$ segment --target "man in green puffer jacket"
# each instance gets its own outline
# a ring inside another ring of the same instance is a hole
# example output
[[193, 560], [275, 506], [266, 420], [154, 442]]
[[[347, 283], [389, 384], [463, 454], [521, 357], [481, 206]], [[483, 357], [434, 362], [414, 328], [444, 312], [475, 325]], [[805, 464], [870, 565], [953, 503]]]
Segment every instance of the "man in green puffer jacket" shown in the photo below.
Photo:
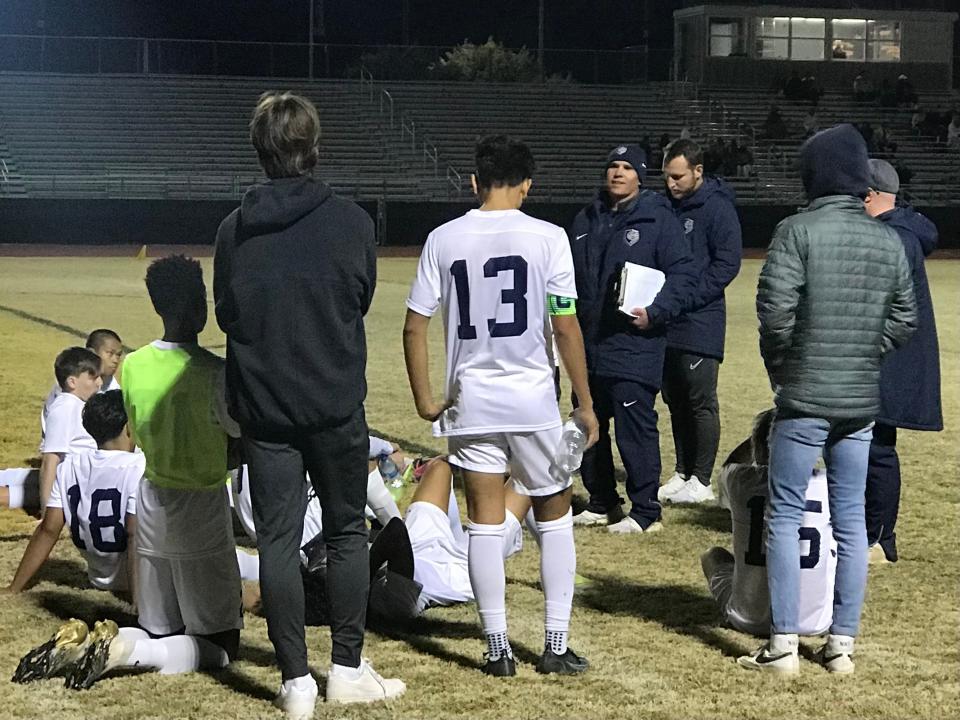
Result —
[[[809, 205], [777, 226], [760, 277], [757, 298], [761, 353], [773, 385], [778, 413], [770, 437], [768, 532], [766, 560], [771, 601], [771, 642], [738, 662], [747, 668], [790, 674], [797, 673], [799, 581], [801, 568], [818, 561], [819, 552], [829, 552], [829, 544], [804, 533], [801, 526], [808, 480], [821, 453], [826, 463], [829, 489], [829, 511], [838, 548], [833, 623], [819, 660], [829, 672], [853, 673], [853, 642], [858, 630], [866, 580], [867, 558], [864, 512], [865, 481], [873, 421], [879, 410], [879, 373], [882, 354], [902, 345], [916, 328], [916, 308], [909, 266], [896, 232], [868, 216], [862, 209], [870, 178], [866, 143], [853, 125], [844, 124], [816, 134], [800, 148], [800, 170]], [[807, 553], [801, 557], [797, 536], [809, 542]]]

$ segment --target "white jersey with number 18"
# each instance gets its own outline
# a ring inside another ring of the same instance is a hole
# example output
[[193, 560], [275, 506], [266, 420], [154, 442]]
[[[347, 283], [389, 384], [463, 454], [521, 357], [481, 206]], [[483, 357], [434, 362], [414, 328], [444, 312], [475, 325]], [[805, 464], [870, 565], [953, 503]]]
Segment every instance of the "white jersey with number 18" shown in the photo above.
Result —
[[[751, 465], [734, 465], [723, 468], [720, 480], [725, 486], [733, 521], [734, 571], [731, 596], [727, 606], [727, 618], [731, 625], [745, 632], [761, 635], [768, 633], [770, 625], [770, 607], [765, 550], [767, 533], [765, 518], [768, 490], [766, 469]], [[801, 570], [799, 608], [799, 635], [818, 635], [828, 630], [832, 620], [836, 557], [836, 544], [833, 538], [829, 512], [827, 479], [825, 473], [815, 469], [807, 489], [806, 504], [799, 536]]]
[[94, 587], [106, 590], [127, 590], [126, 564], [128, 541], [126, 530], [126, 514], [136, 514], [136, 499], [140, 481], [145, 471], [145, 457], [140, 453], [106, 450], [97, 450], [91, 453], [70, 455], [58, 466], [56, 479], [47, 508], [61, 508], [73, 542], [86, 560], [89, 580]]
[[561, 425], [553, 379], [554, 367], [544, 330], [547, 294], [576, 298], [573, 263], [566, 234], [560, 227], [530, 217], [517, 210], [484, 211], [476, 209], [435, 229], [426, 240], [406, 307], [429, 318], [442, 309], [446, 341], [446, 401], [452, 404], [435, 425], [435, 433], [443, 436], [536, 431]]

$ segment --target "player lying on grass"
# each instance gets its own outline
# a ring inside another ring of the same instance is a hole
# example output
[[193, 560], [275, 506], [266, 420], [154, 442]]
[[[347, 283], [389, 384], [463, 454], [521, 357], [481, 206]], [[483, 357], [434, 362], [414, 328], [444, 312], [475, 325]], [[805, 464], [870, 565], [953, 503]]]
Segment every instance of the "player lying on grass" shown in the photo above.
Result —
[[133, 452], [134, 446], [129, 430], [121, 392], [115, 390], [93, 396], [82, 408], [82, 425], [95, 441], [98, 449], [93, 452], [69, 455], [59, 464], [47, 507], [24, 553], [14, 578], [6, 590], [11, 593], [21, 592], [47, 560], [65, 525], [69, 527], [71, 538], [86, 562], [90, 583], [97, 589], [125, 592], [133, 589], [133, 564], [128, 562], [128, 547], [132, 549], [136, 523], [136, 493], [145, 468], [144, 455]]
[[[766, 637], [770, 632], [770, 600], [765, 558], [766, 530], [764, 519], [768, 495], [767, 468], [769, 457], [768, 438], [775, 411], [771, 409], [756, 415], [751, 436], [740, 444], [724, 462], [718, 483], [720, 505], [731, 511], [734, 554], [722, 547], [713, 547], [701, 556], [701, 564], [711, 592], [719, 605], [726, 623], [740, 631]], [[826, 474], [815, 469], [807, 491], [803, 524], [800, 530], [801, 570], [799, 608], [801, 635], [819, 635], [828, 631], [831, 625], [836, 561], [836, 547], [831, 530]]]
[[[474, 601], [468, 567], [468, 537], [463, 528], [452, 484], [452, 468], [446, 460], [436, 458], [427, 463], [412, 500], [402, 521], [398, 518], [392, 519], [375, 539], [370, 548], [371, 589], [369, 607], [370, 620], [389, 625], [409, 620], [420, 615], [428, 608]], [[505, 489], [506, 529], [501, 554], [506, 558], [522, 549], [522, 521], [530, 508], [530, 499], [516, 492], [508, 480]], [[323, 592], [310, 592], [312, 614], [323, 618]], [[306, 581], [317, 591], [324, 586], [323, 573], [312, 573]]]

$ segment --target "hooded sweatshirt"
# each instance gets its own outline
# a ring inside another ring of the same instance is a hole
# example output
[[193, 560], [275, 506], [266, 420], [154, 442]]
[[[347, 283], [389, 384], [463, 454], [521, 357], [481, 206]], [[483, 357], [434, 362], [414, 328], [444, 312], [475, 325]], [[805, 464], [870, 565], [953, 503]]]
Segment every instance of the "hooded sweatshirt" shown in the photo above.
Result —
[[909, 206], [900, 206], [880, 215], [877, 219], [896, 230], [903, 244], [907, 260], [910, 266], [917, 306], [917, 329], [914, 335], [899, 349], [884, 358], [880, 377], [881, 407], [878, 422], [907, 429], [938, 431], [943, 429], [941, 402], [941, 385], [938, 340], [933, 305], [923, 259], [935, 249], [938, 238], [937, 229], [933, 222]]
[[742, 243], [740, 222], [734, 205], [734, 191], [725, 181], [713, 177], [704, 177], [702, 184], [694, 193], [679, 200], [670, 199], [673, 208], [684, 230], [686, 240], [689, 244], [697, 279], [696, 285], [685, 302], [684, 313], [667, 327], [667, 347], [721, 360], [723, 359], [725, 334], [725, 303], [724, 290], [737, 276], [741, 265]]
[[372, 300], [377, 275], [373, 222], [358, 205], [335, 196], [326, 184], [306, 176], [270, 180], [248, 189], [240, 205], [218, 228], [214, 269], [214, 292], [217, 322], [227, 336], [227, 389], [230, 412], [247, 435], [264, 438], [338, 425], [360, 409], [365, 398], [366, 343], [363, 318]]

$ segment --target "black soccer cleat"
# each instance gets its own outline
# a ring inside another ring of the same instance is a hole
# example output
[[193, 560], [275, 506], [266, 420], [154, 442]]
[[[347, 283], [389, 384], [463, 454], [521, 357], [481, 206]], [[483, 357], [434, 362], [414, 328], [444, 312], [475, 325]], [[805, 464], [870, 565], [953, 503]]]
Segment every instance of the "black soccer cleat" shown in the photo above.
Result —
[[48, 641], [28, 652], [20, 661], [11, 681], [18, 683], [26, 683], [51, 677], [78, 661], [83, 654], [88, 642], [88, 627], [82, 620], [71, 619], [61, 625]]
[[570, 647], [561, 655], [554, 653], [550, 648], [546, 648], [537, 663], [535, 668], [538, 673], [545, 674], [574, 675], [583, 673], [590, 667], [587, 659], [576, 654]]
[[515, 660], [510, 656], [505, 653], [494, 660], [489, 659], [489, 653], [484, 653], [485, 663], [480, 670], [485, 674], [497, 677], [511, 677], [516, 675], [516, 667]]
[[111, 620], [97, 621], [89, 637], [89, 643], [83, 655], [75, 665], [67, 672], [64, 684], [66, 688], [77, 690], [89, 689], [103, 675], [107, 668], [111, 644], [118, 634], [118, 626]]

